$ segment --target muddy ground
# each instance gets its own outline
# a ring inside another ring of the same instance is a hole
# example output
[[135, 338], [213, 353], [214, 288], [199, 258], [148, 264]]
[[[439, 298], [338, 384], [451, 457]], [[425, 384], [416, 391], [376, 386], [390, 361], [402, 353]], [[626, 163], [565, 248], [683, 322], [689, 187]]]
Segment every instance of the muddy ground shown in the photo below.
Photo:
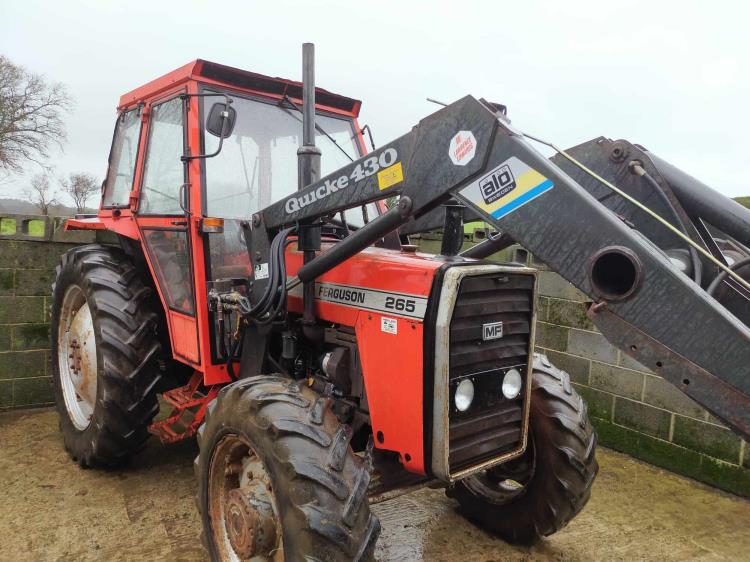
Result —
[[[200, 528], [193, 502], [194, 484], [192, 462], [197, 449], [192, 442], [164, 447], [152, 439], [143, 453], [128, 468], [106, 472], [80, 469], [69, 461], [63, 449], [54, 410], [0, 414], [0, 561], [140, 560], [198, 561], [206, 558], [198, 539]], [[377, 549], [378, 560], [474, 560], [478, 561], [501, 560], [750, 560], [750, 502], [707, 487], [605, 449], [598, 450], [601, 469], [589, 505], [567, 528], [530, 549], [510, 546], [465, 522], [441, 490], [423, 490], [374, 507], [384, 527]]]

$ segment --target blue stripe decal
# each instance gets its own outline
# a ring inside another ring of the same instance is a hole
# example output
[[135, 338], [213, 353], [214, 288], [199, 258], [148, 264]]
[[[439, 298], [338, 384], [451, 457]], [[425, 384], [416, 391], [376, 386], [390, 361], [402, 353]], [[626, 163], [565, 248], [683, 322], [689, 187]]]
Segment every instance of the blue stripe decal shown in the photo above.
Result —
[[551, 180], [548, 179], [525, 193], [516, 199], [499, 208], [490, 214], [495, 218], [500, 219], [518, 208], [524, 204], [534, 199], [552, 188], [554, 184]]

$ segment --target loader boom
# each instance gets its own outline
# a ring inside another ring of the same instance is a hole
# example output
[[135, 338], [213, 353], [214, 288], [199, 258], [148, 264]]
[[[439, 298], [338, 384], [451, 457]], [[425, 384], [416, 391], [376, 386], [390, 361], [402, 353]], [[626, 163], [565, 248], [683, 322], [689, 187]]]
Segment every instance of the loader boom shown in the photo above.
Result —
[[252, 256], [256, 263], [269, 260], [267, 240], [284, 225], [308, 224], [342, 210], [400, 194], [400, 204], [306, 264], [298, 272], [299, 280], [309, 282], [410, 220], [421, 217], [454, 196], [499, 230], [511, 237], [592, 299], [589, 315], [602, 333], [625, 353], [667, 379], [746, 438], [750, 437], [750, 329], [671, 263], [663, 252], [603, 205], [559, 167], [534, 149], [492, 105], [467, 96], [425, 118], [409, 133], [259, 212], [253, 219]]

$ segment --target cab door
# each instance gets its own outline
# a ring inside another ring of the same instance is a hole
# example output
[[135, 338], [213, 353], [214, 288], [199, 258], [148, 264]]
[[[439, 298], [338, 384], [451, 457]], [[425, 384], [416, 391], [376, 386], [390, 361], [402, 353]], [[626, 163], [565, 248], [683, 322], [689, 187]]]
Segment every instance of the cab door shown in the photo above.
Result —
[[182, 158], [186, 151], [187, 141], [186, 126], [187, 100], [180, 91], [146, 105], [148, 129], [136, 214], [136, 220], [156, 284], [166, 311], [173, 354], [178, 358], [197, 367], [201, 362], [198, 340], [198, 330], [194, 281], [191, 217], [187, 192], [189, 184], [188, 167]]

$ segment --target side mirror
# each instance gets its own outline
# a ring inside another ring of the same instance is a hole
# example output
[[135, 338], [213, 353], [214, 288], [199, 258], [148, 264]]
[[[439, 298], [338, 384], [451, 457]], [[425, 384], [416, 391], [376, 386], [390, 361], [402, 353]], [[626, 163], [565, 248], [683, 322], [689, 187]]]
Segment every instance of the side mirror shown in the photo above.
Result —
[[208, 132], [221, 139], [231, 136], [236, 120], [236, 110], [225, 102], [216, 102], [210, 108], [205, 127]]
[[208, 154], [191, 155], [187, 152], [181, 156], [181, 162], [188, 162], [195, 159], [203, 159], [215, 157], [221, 152], [223, 145], [223, 141], [231, 135], [235, 125], [237, 113], [235, 109], [231, 107], [232, 100], [227, 94], [183, 94], [181, 99], [186, 100], [192, 96], [196, 97], [219, 96], [224, 97], [225, 101], [221, 102], [217, 102], [212, 105], [208, 113], [205, 124], [205, 130], [214, 136], [219, 138], [219, 142], [215, 152]]

